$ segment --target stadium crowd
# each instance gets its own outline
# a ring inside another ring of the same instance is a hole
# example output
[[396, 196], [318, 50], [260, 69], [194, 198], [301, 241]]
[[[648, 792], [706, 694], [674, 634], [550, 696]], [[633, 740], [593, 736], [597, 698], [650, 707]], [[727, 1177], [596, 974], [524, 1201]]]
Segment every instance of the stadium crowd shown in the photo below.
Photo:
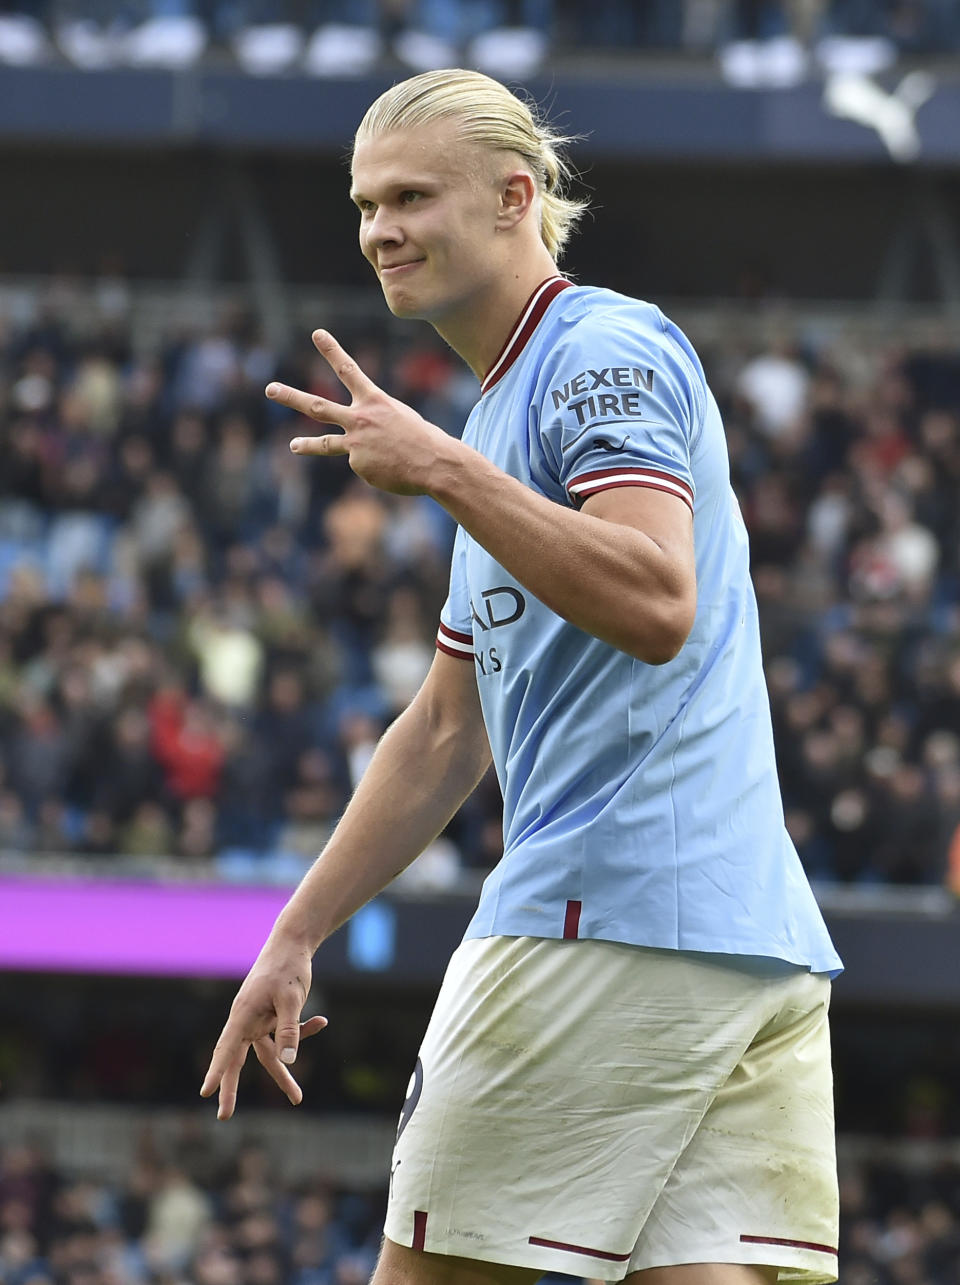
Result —
[[278, 1182], [260, 1148], [246, 1147], [224, 1171], [206, 1146], [164, 1156], [147, 1144], [123, 1183], [103, 1182], [92, 1176], [68, 1178], [51, 1167], [35, 1147], [11, 1145], [0, 1156], [0, 1284], [5, 1285], [336, 1285], [366, 1285], [375, 1260], [382, 1223], [382, 1200], [332, 1190], [323, 1182], [294, 1189]]
[[426, 69], [462, 61], [505, 75], [525, 75], [542, 66], [547, 56], [607, 52], [669, 51], [675, 55], [709, 56], [719, 49], [723, 69], [740, 85], [796, 83], [815, 70], [881, 71], [902, 55], [941, 55], [960, 48], [960, 15], [953, 0], [643, 0], [595, 0], [587, 6], [574, 0], [122, 0], [0, 0], [0, 62], [31, 64], [59, 58], [91, 71], [114, 65], [186, 67], [208, 57], [227, 57], [252, 74], [278, 74], [296, 70], [320, 76], [357, 76], [379, 65]]
[[[0, 1151], [0, 1285], [365, 1285], [378, 1250], [384, 1198], [335, 1190], [323, 1183], [296, 1185], [279, 1181], [263, 1149], [247, 1145], [225, 1166], [204, 1146], [161, 1154], [148, 1143], [122, 1182], [66, 1174], [55, 1169], [36, 1146], [12, 1145]], [[919, 1167], [883, 1161], [849, 1161], [841, 1165], [842, 1203], [846, 1213], [840, 1244], [840, 1285], [955, 1285], [960, 1269], [960, 1164], [942, 1159]]]
[[[313, 349], [275, 354], [241, 311], [212, 331], [171, 335], [153, 352], [134, 351], [115, 297], [98, 328], [80, 330], [53, 296], [0, 335], [0, 851], [214, 858], [225, 877], [295, 878], [324, 842], [384, 727], [412, 696], [430, 663], [453, 531], [433, 501], [383, 496], [354, 479], [343, 461], [304, 462], [287, 451], [298, 424], [261, 394], [269, 377], [339, 396]], [[960, 884], [960, 511], [960, 355], [945, 337], [912, 350], [798, 339], [785, 330], [762, 350], [746, 351], [734, 337], [700, 345], [726, 419], [734, 483], [750, 533], [788, 825], [812, 877], [847, 882]], [[458, 432], [478, 391], [472, 376], [435, 340], [353, 325], [338, 332], [371, 375], [448, 430]], [[488, 870], [500, 854], [499, 793], [491, 777], [408, 879], [449, 886], [464, 868]]]

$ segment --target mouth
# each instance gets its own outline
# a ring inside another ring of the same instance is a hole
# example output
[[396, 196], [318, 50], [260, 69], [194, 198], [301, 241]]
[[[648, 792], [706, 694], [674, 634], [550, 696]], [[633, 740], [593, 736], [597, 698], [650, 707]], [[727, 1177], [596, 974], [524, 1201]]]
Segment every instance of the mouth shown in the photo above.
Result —
[[409, 272], [421, 265], [425, 261], [423, 258], [400, 264], [380, 268], [379, 271], [381, 279], [391, 279]]

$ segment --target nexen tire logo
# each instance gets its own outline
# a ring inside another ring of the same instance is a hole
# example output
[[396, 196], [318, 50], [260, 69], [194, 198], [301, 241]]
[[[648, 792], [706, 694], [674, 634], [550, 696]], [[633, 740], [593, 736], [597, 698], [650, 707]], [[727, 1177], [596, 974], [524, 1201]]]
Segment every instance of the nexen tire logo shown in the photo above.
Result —
[[472, 619], [477, 623], [481, 630], [486, 631], [512, 624], [524, 614], [526, 604], [523, 595], [513, 587], [503, 586], [482, 591], [481, 595], [480, 612], [472, 599], [470, 603]]

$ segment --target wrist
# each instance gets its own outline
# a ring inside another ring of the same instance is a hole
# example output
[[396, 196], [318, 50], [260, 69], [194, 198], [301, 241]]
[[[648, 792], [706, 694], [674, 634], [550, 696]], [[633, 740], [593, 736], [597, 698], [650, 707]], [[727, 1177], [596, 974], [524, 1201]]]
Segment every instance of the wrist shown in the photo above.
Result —
[[266, 943], [284, 951], [300, 951], [312, 956], [327, 935], [317, 931], [316, 925], [310, 924], [296, 908], [289, 905], [280, 912]]
[[446, 436], [434, 459], [425, 486], [426, 493], [456, 516], [454, 511], [467, 483], [468, 476], [475, 477], [476, 463], [485, 459], [458, 439]]

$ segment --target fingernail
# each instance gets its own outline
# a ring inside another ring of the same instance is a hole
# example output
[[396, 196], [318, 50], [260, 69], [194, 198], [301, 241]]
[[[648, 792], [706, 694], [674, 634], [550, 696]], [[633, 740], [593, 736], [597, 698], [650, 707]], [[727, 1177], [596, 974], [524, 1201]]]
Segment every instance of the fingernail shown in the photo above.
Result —
[[302, 439], [296, 438], [291, 441], [290, 446], [291, 450], [296, 451], [300, 450], [302, 443]]
[[324, 340], [327, 336], [327, 332], [321, 329], [319, 329], [314, 332], [314, 336], [313, 336], [315, 340]]
[[284, 1048], [280, 1055], [280, 1060], [284, 1063], [289, 1065], [295, 1061], [296, 1055], [296, 1050], [292, 1048]]
[[272, 383], [267, 386], [266, 391], [266, 395], [271, 397], [276, 396], [279, 390], [279, 386], [275, 383]]

